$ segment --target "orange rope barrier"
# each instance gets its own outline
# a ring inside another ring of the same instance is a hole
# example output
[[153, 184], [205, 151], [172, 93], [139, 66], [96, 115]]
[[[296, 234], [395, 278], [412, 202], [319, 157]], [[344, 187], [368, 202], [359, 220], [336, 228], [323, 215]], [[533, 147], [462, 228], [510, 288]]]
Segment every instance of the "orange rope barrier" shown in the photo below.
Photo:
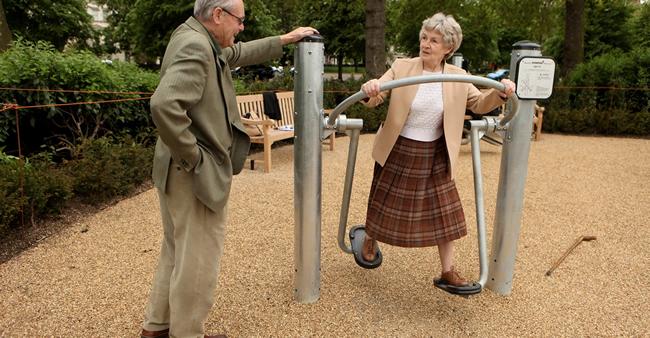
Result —
[[[585, 89], [592, 89], [615, 90], [621, 90], [642, 91], [646, 91], [650, 90], [650, 88], [643, 87], [639, 88], [623, 87], [607, 87], [585, 86], [555, 86], [553, 89]], [[344, 93], [349, 94], [359, 92], [354, 90], [324, 90], [323, 93]], [[240, 93], [237, 95], [242, 95], [261, 94], [266, 91], [256, 91], [254, 92], [246, 92]], [[282, 89], [268, 90], [271, 91], [291, 91], [288, 89]]]
[[146, 95], [150, 95], [154, 93], [150, 92], [131, 92], [109, 91], [105, 91], [83, 90], [77, 90], [55, 89], [42, 89], [22, 88], [0, 87], [0, 90], [13, 91], [19, 91], [42, 92], [49, 92], [72, 93], [97, 94], [117, 94]]
[[[355, 93], [359, 91], [349, 90], [324, 90], [323, 93]], [[254, 91], [252, 92], [242, 92], [236, 94], [238, 95], [247, 95], [262, 94], [267, 91]], [[282, 88], [278, 89], [268, 90], [268, 91], [275, 92], [292, 91], [291, 89]]]
[[553, 88], [556, 89], [597, 89], [618, 90], [627, 90], [642, 91], [646, 91], [650, 90], [650, 88], [646, 87], [639, 88], [621, 87], [607, 87], [585, 86], [557, 86]]
[[[150, 96], [146, 97], [93, 101], [89, 101], [69, 103], [54, 104], [25, 106], [21, 106], [11, 103], [5, 103], [0, 110], [2, 112], [12, 109], [20, 110], [23, 109], [30, 109], [56, 107], [70, 106], [92, 104], [96, 104], [122, 102], [135, 101], [149, 99]], [[54, 89], [42, 89], [16, 88], [0, 87], [0, 90], [31, 91], [36, 92], [51, 92], [74, 93], [97, 94], [116, 94], [139, 95], [150, 95], [153, 93], [147, 92], [129, 92], [107, 91], [74, 90]], [[557, 86], [553, 89], [596, 89], [619, 90], [625, 90], [646, 91], [650, 90], [650, 88], [609, 87], [581, 86]], [[323, 93], [356, 93], [356, 91], [348, 90], [324, 90]], [[239, 93], [238, 95], [262, 94], [267, 91], [257, 91], [253, 92], [247, 92]], [[273, 91], [284, 91], [289, 89], [274, 89]]]
[[69, 103], [53, 104], [43, 105], [25, 106], [21, 106], [14, 104], [8, 103], [10, 104], [4, 104], [0, 111], [1, 112], [11, 109], [15, 109], [17, 110], [24, 109], [47, 108], [52, 107], [73, 106], [77, 105], [96, 104], [108, 103], [123, 102], [131, 101], [146, 100], [151, 98], [149, 97], [141, 97], [139, 98], [122, 99], [108, 100], [95, 101], [77, 102]]

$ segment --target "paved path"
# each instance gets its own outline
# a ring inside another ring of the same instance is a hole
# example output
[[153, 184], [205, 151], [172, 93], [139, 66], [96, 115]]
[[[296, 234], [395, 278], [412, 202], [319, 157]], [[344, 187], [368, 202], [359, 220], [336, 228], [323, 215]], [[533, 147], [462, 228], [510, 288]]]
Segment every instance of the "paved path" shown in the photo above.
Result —
[[[440, 292], [430, 281], [440, 272], [436, 249], [410, 249], [382, 246], [385, 257], [383, 267], [370, 271], [358, 268], [351, 257], [337, 249], [336, 238], [348, 139], [340, 136], [336, 151], [324, 151], [321, 299], [315, 304], [304, 305], [293, 302], [293, 202], [292, 145], [275, 148], [273, 173], [246, 170], [234, 179], [225, 254], [214, 307], [205, 326], [209, 332], [226, 332], [232, 337], [257, 337], [482, 336], [647, 336], [650, 331], [648, 284], [650, 277], [650, 140], [619, 138], [565, 136], [544, 134], [542, 140], [532, 144], [524, 209], [512, 294], [504, 298], [489, 290], [467, 299]], [[131, 337], [137, 336], [158, 253], [161, 231], [156, 192], [152, 189], [86, 218], [0, 266], [0, 336]], [[474, 206], [469, 145], [462, 147], [457, 181], [470, 228], [469, 235], [457, 244], [457, 266], [468, 276], [478, 276]], [[362, 135], [350, 213], [351, 225], [363, 222], [372, 166], [369, 156], [373, 135]], [[488, 230], [490, 238], [501, 148], [481, 144]], [[597, 241], [580, 244], [549, 278], [544, 272], [581, 235], [596, 235]]]

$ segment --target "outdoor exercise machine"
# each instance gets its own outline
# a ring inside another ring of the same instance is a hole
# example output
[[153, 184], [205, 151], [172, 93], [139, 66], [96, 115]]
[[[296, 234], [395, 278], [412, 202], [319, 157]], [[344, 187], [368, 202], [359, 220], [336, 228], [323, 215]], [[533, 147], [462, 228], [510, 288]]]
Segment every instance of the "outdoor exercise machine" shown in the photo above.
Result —
[[[490, 132], [485, 133], [481, 132], [480, 134], [482, 140], [490, 144], [500, 146], [502, 145], [502, 141], [498, 133]], [[464, 59], [462, 53], [455, 52], [450, 59], [450, 63], [460, 68], [466, 69], [464, 66]], [[490, 73], [485, 77], [497, 81], [507, 77], [509, 71], [501, 69], [500, 72]], [[466, 124], [463, 129], [463, 136], [461, 142], [462, 146], [470, 142], [470, 136], [471, 132], [469, 123]], [[501, 108], [498, 108], [490, 112], [475, 119], [481, 120], [485, 116], [502, 114]], [[466, 111], [467, 116], [471, 119], [477, 115], [472, 112]]]
[[[510, 97], [508, 113], [501, 117], [486, 117], [482, 120], [469, 121], [471, 140], [479, 250], [480, 277], [477, 283], [465, 289], [447, 291], [462, 294], [474, 293], [486, 287], [501, 295], [507, 295], [511, 293], [516, 250], [521, 222], [524, 188], [527, 172], [535, 100], [551, 97], [555, 64], [553, 59], [542, 57], [539, 44], [528, 41], [522, 41], [513, 45], [510, 68], [513, 72], [517, 86], [516, 96]], [[337, 239], [340, 248], [346, 253], [355, 254], [358, 263], [362, 240], [365, 235], [364, 227], [356, 226], [350, 230], [350, 246], [344, 243], [359, 135], [363, 120], [348, 118], [341, 114], [351, 105], [366, 97], [361, 91], [345, 99], [325, 118], [323, 106], [324, 41], [320, 35], [314, 35], [299, 41], [294, 57], [296, 68], [294, 83], [295, 100], [294, 181], [294, 215], [295, 219], [294, 244], [294, 299], [301, 303], [312, 303], [318, 300], [320, 293], [320, 278], [322, 157], [321, 142], [334, 132], [347, 132], [350, 136], [350, 141], [339, 227]], [[479, 141], [481, 133], [500, 133], [503, 143], [491, 255], [488, 263], [485, 229]], [[501, 90], [505, 89], [501, 83], [478, 76], [442, 74], [399, 79], [382, 84], [382, 91], [404, 86], [430, 82], [467, 82]], [[371, 269], [378, 262], [366, 262]]]

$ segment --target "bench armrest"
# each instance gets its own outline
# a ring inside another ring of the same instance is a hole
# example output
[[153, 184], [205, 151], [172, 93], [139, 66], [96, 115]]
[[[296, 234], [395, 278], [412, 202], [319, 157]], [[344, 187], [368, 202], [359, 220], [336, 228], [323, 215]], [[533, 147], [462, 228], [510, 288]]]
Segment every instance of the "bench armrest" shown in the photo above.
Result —
[[241, 120], [244, 124], [253, 125], [266, 125], [271, 126], [275, 123], [273, 121], [269, 120], [257, 120], [249, 119], [242, 117], [241, 116]]

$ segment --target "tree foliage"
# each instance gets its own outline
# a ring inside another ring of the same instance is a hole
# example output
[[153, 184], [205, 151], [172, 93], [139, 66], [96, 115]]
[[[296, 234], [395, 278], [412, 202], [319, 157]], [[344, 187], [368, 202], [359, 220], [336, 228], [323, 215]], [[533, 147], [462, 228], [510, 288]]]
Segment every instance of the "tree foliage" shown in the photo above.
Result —
[[[507, 67], [513, 43], [522, 40], [532, 40], [543, 45], [543, 54], [553, 56], [561, 66], [565, 49], [565, 0], [508, 0], [492, 1], [470, 0], [385, 0], [385, 49], [408, 55], [416, 55], [419, 49], [418, 34], [422, 21], [436, 12], [442, 12], [453, 15], [462, 26], [464, 38], [459, 51], [469, 63], [469, 70], [476, 73], [484, 72], [496, 66]], [[326, 55], [348, 60], [365, 60], [365, 40], [370, 31], [364, 25], [366, 18], [364, 11], [365, 0], [356, 0], [348, 2], [329, 0], [312, 1], [284, 0], [246, 0], [245, 4], [247, 20], [245, 29], [237, 39], [245, 41], [289, 31], [297, 26], [308, 25], [318, 28], [325, 39]], [[107, 19], [110, 26], [101, 32], [106, 43], [103, 53], [123, 52], [134, 56], [139, 63], [153, 65], [163, 54], [172, 31], [192, 14], [193, 0], [172, 1], [168, 0], [96, 0], [107, 6], [110, 14]], [[640, 4], [631, 0], [585, 0], [584, 48], [585, 61], [613, 50], [627, 51], [636, 46], [648, 46], [649, 27], [648, 3]], [[15, 27], [13, 34], [25, 36], [28, 40], [47, 40], [60, 49], [72, 40], [84, 44], [92, 35], [89, 23], [90, 18], [85, 12], [85, 0], [62, 0], [52, 7], [49, 0], [7, 0], [3, 2], [10, 28]], [[290, 52], [285, 55], [285, 60], [291, 58]], [[54, 21], [63, 23], [58, 25], [50, 25]]]
[[[456, 1], [442, 0], [429, 1], [421, 0], [393, 0], [388, 2], [389, 19], [388, 24], [390, 44], [396, 47], [396, 51], [415, 56], [419, 49], [418, 34], [423, 20], [438, 12], [453, 15], [463, 29], [463, 41], [459, 51], [469, 63], [470, 71], [486, 71], [490, 66], [504, 66], [508, 64], [512, 47], [515, 42], [523, 40], [531, 40], [541, 43], [554, 34], [559, 23], [558, 18], [563, 2], [559, 0], [511, 0], [491, 1], [469, 0]], [[519, 15], [511, 15], [511, 13], [526, 13]]]
[[132, 47], [127, 20], [127, 16], [134, 2], [129, 0], [99, 0], [95, 2], [100, 5], [106, 6], [107, 12], [106, 21], [108, 24], [108, 28], [102, 29], [101, 33], [104, 37], [104, 43], [102, 46], [102, 52], [108, 54], [123, 52], [128, 60], [129, 60], [132, 54]]
[[645, 2], [633, 15], [630, 21], [631, 39], [631, 45], [635, 47], [650, 47], [650, 25], [648, 24], [650, 21], [650, 2]]
[[630, 32], [628, 22], [632, 14], [632, 8], [629, 4], [628, 0], [586, 0], [586, 13], [585, 46], [585, 61], [600, 55], [616, 50], [621, 51], [628, 51], [630, 48]]
[[[479, 8], [479, 13], [488, 11], [492, 12], [491, 19], [485, 24], [481, 24], [482, 29], [497, 31], [497, 38], [498, 58], [495, 62], [500, 65], [508, 65], [513, 44], [523, 40], [530, 40], [542, 44], [558, 32], [558, 27], [563, 27], [562, 17], [564, 0], [503, 0], [499, 1], [483, 2], [485, 8]], [[480, 13], [474, 22], [482, 22]]]
[[130, 9], [126, 17], [128, 33], [130, 37], [130, 42], [133, 47], [133, 53], [139, 64], [149, 64], [154, 63], [158, 59], [162, 59], [168, 42], [174, 29], [192, 15], [193, 9], [193, 1], [186, 0], [182, 1], [166, 0], [138, 0]]
[[20, 36], [30, 41], [47, 41], [60, 51], [68, 44], [75, 44], [86, 47], [96, 36], [92, 27], [92, 18], [86, 11], [86, 0], [57, 0], [55, 4], [50, 0], [4, 0], [3, 3], [8, 25], [14, 36]]
[[[107, 40], [114, 50], [121, 51], [134, 55], [139, 64], [150, 64], [154, 63], [163, 56], [168, 42], [174, 29], [193, 14], [194, 0], [175, 1], [171, 0], [141, 0], [134, 3], [123, 0], [101, 0], [101, 3], [106, 5], [111, 12], [107, 20], [111, 26], [106, 31]], [[267, 7], [263, 0], [250, 0], [245, 2], [246, 14], [245, 30], [237, 37], [242, 41], [246, 41], [266, 36], [278, 34], [279, 21]]]
[[455, 18], [461, 26], [463, 33], [463, 41], [459, 50], [463, 56], [474, 68], [481, 64], [483, 60], [494, 60], [497, 56], [497, 30], [493, 29], [494, 11], [483, 2], [466, 0], [461, 1], [443, 0], [428, 1], [422, 0], [411, 0], [397, 1], [393, 0], [389, 2], [391, 17], [389, 24], [389, 36], [391, 36], [391, 44], [395, 46], [397, 51], [412, 56], [417, 55], [419, 50], [419, 33], [423, 21], [437, 12], [442, 12]]
[[[306, 2], [302, 0], [268, 0], [264, 2], [272, 15], [277, 18], [280, 32], [289, 32], [298, 26], [300, 22], [299, 11], [300, 4]], [[249, 6], [249, 2], [247, 1], [245, 6]]]
[[281, 20], [275, 15], [281, 15], [281, 12], [274, 14], [263, 0], [250, 0], [245, 2], [246, 21], [245, 30], [238, 35], [237, 39], [241, 41], [249, 41], [260, 38], [270, 36], [281, 34], [280, 25]]
[[344, 58], [355, 60], [363, 60], [365, 46], [364, 27], [365, 18], [364, 5], [364, 0], [341, 1], [333, 0], [327, 0], [323, 1], [307, 1], [302, 3], [299, 11], [302, 25], [308, 25], [317, 28], [321, 34], [325, 39], [325, 53], [329, 55], [335, 55], [339, 61], [339, 66], [342, 66], [342, 62]]

